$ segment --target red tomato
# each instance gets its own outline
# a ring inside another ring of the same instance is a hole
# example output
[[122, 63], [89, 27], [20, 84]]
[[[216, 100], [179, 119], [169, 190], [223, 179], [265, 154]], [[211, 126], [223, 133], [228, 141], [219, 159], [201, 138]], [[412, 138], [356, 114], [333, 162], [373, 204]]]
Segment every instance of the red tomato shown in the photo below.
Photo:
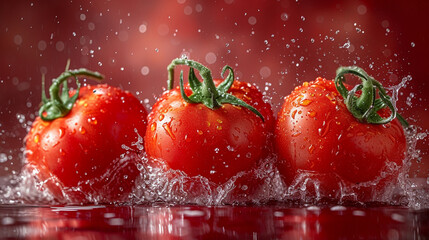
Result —
[[[340, 181], [342, 181], [342, 187], [357, 188], [358, 196], [365, 197], [358, 192], [366, 188], [359, 189], [359, 184], [363, 184], [373, 182], [369, 191], [382, 189], [389, 177], [382, 173], [393, 174], [392, 170], [401, 166], [406, 152], [406, 141], [403, 128], [397, 119], [385, 124], [371, 124], [360, 121], [351, 114], [346, 105], [342, 96], [336, 89], [334, 82], [319, 78], [314, 81], [305, 83], [301, 86], [296, 87], [292, 93], [286, 97], [278, 117], [275, 130], [275, 146], [279, 156], [278, 168], [288, 184], [292, 184], [300, 173], [312, 174], [320, 183], [320, 190], [329, 197], [339, 197]], [[385, 109], [377, 111], [382, 117], [386, 117], [390, 112]]]
[[[129, 92], [103, 84], [94, 86], [86, 86], [81, 88], [77, 99], [69, 113], [62, 117], [58, 117], [50, 121], [44, 121], [41, 117], [37, 117], [26, 139], [26, 157], [30, 165], [35, 168], [41, 181], [46, 181], [45, 185], [58, 200], [66, 200], [74, 202], [104, 202], [124, 200], [133, 188], [135, 179], [139, 174], [137, 167], [138, 159], [137, 155], [143, 150], [137, 143], [139, 134], [145, 134], [147, 112], [137, 99]], [[43, 118], [47, 117], [46, 112], [42, 111]], [[70, 92], [70, 96], [75, 93]]]
[[[218, 184], [223, 183], [240, 172], [248, 170], [255, 166], [256, 162], [267, 155], [267, 142], [270, 136], [273, 125], [273, 115], [270, 105], [262, 100], [262, 95], [257, 88], [247, 83], [235, 81], [227, 92], [228, 94], [244, 101], [258, 109], [260, 116], [242, 106], [230, 104], [223, 104], [216, 108], [211, 109], [202, 103], [188, 103], [181, 95], [181, 89], [178, 87], [165, 92], [155, 104], [148, 118], [148, 129], [145, 136], [145, 149], [149, 157], [159, 160], [171, 168], [183, 171], [189, 176], [202, 176]], [[191, 82], [183, 90], [187, 97], [192, 94], [190, 86], [196, 82]], [[215, 79], [214, 85], [219, 87], [220, 81]], [[232, 70], [230, 70], [229, 80], [233, 80]], [[208, 85], [205, 79], [203, 85]], [[264, 121], [259, 117], [263, 115]], [[200, 69], [200, 75], [204, 75]]]

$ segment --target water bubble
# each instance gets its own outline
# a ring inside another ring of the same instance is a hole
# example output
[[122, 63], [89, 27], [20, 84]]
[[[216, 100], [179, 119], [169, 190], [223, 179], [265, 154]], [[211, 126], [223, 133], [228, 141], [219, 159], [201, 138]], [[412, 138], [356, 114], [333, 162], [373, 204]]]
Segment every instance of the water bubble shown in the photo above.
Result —
[[413, 42], [411, 42], [411, 47], [415, 47], [415, 43]]
[[55, 46], [57, 51], [61, 52], [62, 51], [64, 50], [65, 46], [64, 42], [60, 41], [58, 41]]
[[202, 12], [203, 8], [201, 4], [196, 4], [195, 8], [196, 12]]
[[186, 6], [184, 9], [184, 14], [187, 15], [191, 15], [193, 10], [191, 6]]
[[139, 27], [139, 32], [141, 33], [145, 33], [147, 30], [147, 25], [145, 24], [141, 24]]
[[257, 21], [256, 17], [252, 16], [250, 17], [249, 17], [248, 22], [250, 25], [254, 25], [258, 22]]
[[3, 163], [7, 161], [8, 159], [7, 155], [4, 153], [0, 153], [0, 163]]
[[91, 23], [88, 23], [88, 29], [91, 31], [95, 30], [95, 24], [93, 22], [89, 22]]
[[143, 66], [141, 69], [141, 74], [145, 76], [149, 74], [150, 70], [148, 66]]
[[281, 17], [281, 20], [286, 21], [288, 20], [288, 14], [286, 13], [282, 13], [280, 17]]
[[259, 72], [262, 78], [268, 78], [271, 74], [271, 69], [267, 66], [265, 66], [261, 68]]
[[38, 42], [38, 48], [40, 51], [44, 51], [47, 47], [47, 45], [46, 41], [41, 40], [41, 41]]
[[15, 35], [14, 39], [14, 43], [17, 45], [21, 45], [23, 41], [23, 39], [21, 35]]
[[216, 62], [217, 58], [215, 53], [211, 52], [210, 52], [206, 54], [205, 59], [208, 64], [212, 64]]
[[367, 7], [364, 5], [359, 5], [357, 9], [357, 11], [359, 15], [363, 15], [367, 13]]

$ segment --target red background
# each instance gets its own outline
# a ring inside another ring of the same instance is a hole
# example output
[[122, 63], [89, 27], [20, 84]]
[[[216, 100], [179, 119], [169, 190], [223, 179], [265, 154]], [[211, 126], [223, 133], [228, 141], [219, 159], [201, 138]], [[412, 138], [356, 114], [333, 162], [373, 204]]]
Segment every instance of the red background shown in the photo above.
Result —
[[[238, 78], [255, 84], [272, 99], [273, 110], [277, 112], [284, 96], [290, 93], [294, 86], [319, 77], [334, 78], [336, 69], [342, 65], [359, 65], [387, 87], [399, 84], [404, 77], [411, 76], [412, 80], [407, 82], [405, 88], [401, 88], [397, 105], [402, 115], [424, 132], [429, 129], [428, 97], [426, 93], [429, 89], [427, 72], [429, 49], [426, 45], [429, 39], [429, 1], [321, 1], [297, 0], [289, 1], [275, 0], [249, 1], [231, 0], [209, 1], [196, 0], [158, 1], [75, 1], [0, 1], [0, 176], [21, 169], [24, 138], [37, 110], [41, 97], [41, 74], [45, 72], [48, 80], [57, 77], [64, 69], [67, 59], [71, 59], [71, 68], [83, 67], [104, 73], [107, 83], [131, 91], [150, 108], [166, 86], [167, 73], [166, 68], [172, 59], [184, 54], [210, 67], [215, 78], [220, 76], [220, 70], [227, 64], [233, 67]], [[419, 176], [428, 176], [428, 145], [425, 139], [418, 142], [423, 162]], [[415, 163], [414, 170], [419, 168]]]

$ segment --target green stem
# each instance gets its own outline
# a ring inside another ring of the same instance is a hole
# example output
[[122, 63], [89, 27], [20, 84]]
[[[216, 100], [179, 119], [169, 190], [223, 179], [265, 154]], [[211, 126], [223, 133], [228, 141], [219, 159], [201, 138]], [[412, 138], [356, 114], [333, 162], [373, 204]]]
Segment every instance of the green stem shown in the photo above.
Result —
[[[78, 76], [85, 76], [100, 80], [104, 78], [99, 72], [93, 72], [83, 68], [75, 70], [68, 70], [62, 73], [58, 78], [54, 79], [53, 84], [49, 87], [49, 92], [51, 99], [47, 99], [43, 89], [42, 92], [42, 100], [43, 104], [39, 111], [39, 115], [43, 121], [51, 121], [58, 118], [62, 117], [68, 114], [71, 110], [74, 104], [78, 97], [80, 88], [80, 84], [78, 80]], [[72, 77], [76, 80], [77, 88], [76, 93], [70, 97], [66, 81]], [[61, 97], [59, 93], [61, 84], [64, 84], [63, 89]], [[44, 89], [44, 76], [42, 76], [42, 86]]]
[[[257, 115], [264, 121], [262, 114], [253, 107], [243, 101], [232, 95], [227, 93], [227, 92], [232, 85], [234, 80], [234, 74], [232, 68], [228, 66], [224, 67], [221, 73], [222, 77], [226, 70], [229, 70], [229, 73], [224, 82], [223, 82], [217, 87], [216, 87], [212, 77], [211, 72], [207, 67], [195, 61], [184, 58], [177, 58], [172, 61], [167, 68], [168, 72], [168, 89], [171, 90], [174, 86], [174, 68], [178, 65], [186, 65], [190, 67], [189, 78], [190, 86], [193, 92], [193, 94], [189, 97], [185, 95], [183, 81], [183, 72], [180, 76], [180, 88], [182, 97], [186, 102], [193, 103], [202, 103], [206, 106], [211, 109], [219, 108], [222, 104], [227, 103], [245, 107]], [[203, 81], [201, 84], [195, 76], [193, 69], [198, 70]]]
[[[409, 126], [405, 119], [397, 113], [391, 99], [387, 94], [380, 82], [371, 77], [362, 69], [355, 66], [349, 67], [341, 67], [337, 69], [337, 74], [335, 80], [335, 85], [337, 90], [342, 96], [349, 111], [360, 121], [375, 124], [384, 124], [389, 122], [396, 118], [397, 118], [404, 127], [408, 127]], [[352, 74], [358, 76], [363, 83], [356, 85], [350, 92], [343, 83], [345, 80], [344, 74]], [[381, 109], [386, 107], [390, 109], [391, 113], [389, 117], [385, 118], [381, 117], [377, 112]], [[361, 90], [360, 96], [356, 96], [356, 92]], [[375, 98], [378, 92], [379, 98]]]

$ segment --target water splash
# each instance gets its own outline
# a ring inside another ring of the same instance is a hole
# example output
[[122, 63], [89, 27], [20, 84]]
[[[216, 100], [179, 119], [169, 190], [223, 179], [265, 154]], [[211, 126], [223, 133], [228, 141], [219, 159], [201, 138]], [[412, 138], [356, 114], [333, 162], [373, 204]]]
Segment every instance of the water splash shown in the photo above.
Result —
[[[417, 146], [418, 142], [427, 140], [428, 133], [415, 126], [411, 126], [406, 132], [408, 151], [401, 167], [393, 163], [385, 165], [384, 170], [378, 179], [349, 187], [337, 176], [333, 176], [336, 185], [335, 190], [325, 189], [319, 180], [323, 175], [301, 170], [290, 185], [285, 184], [276, 167], [277, 156], [273, 154], [260, 161], [257, 168], [246, 171], [240, 172], [223, 184], [218, 185], [201, 176], [188, 176], [182, 171], [169, 169], [161, 161], [151, 160], [144, 154], [137, 155], [129, 149], [143, 149], [143, 137], [136, 132], [138, 136], [137, 141], [129, 146], [121, 146], [129, 153], [124, 153], [101, 177], [114, 179], [118, 172], [127, 166], [126, 162], [135, 161], [139, 173], [133, 191], [121, 200], [126, 204], [152, 204], [161, 202], [172, 204], [218, 205], [233, 204], [243, 205], [250, 204], [262, 204], [273, 201], [282, 202], [296, 201], [303, 205], [308, 204], [322, 205], [328, 200], [337, 204], [343, 204], [351, 201], [363, 204], [363, 202], [380, 202], [389, 204], [407, 206], [413, 209], [429, 208], [429, 184], [426, 178], [417, 178], [408, 174], [412, 164], [421, 162], [421, 153]], [[52, 179], [41, 181], [37, 178], [38, 172], [37, 168], [26, 165], [20, 174], [0, 178], [0, 204], [72, 204], [74, 195], [83, 194], [88, 202], [99, 204], [106, 203], [102, 193], [83, 193], [79, 187], [92, 182], [83, 182], [76, 188], [61, 188], [64, 199], [59, 200], [54, 198], [52, 194], [46, 187], [46, 183]], [[370, 191], [370, 197], [363, 198], [360, 193], [362, 190], [376, 188], [383, 179], [392, 175], [398, 177], [390, 180], [388, 185], [375, 191]], [[390, 89], [396, 91], [409, 80], [405, 79], [397, 86]], [[96, 182], [97, 178], [91, 181]]]

